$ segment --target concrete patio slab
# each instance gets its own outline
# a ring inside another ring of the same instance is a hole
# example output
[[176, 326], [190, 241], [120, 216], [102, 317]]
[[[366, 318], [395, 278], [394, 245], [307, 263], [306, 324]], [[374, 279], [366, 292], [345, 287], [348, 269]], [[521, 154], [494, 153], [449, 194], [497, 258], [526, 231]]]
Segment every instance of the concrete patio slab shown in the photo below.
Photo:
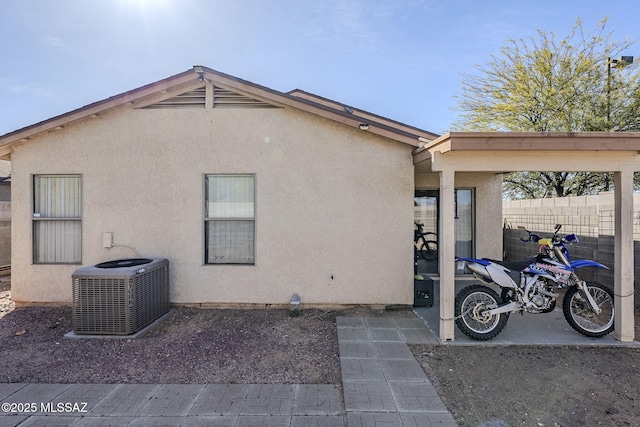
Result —
[[3, 401], [13, 403], [40, 402], [49, 402], [54, 400], [54, 399], [72, 386], [71, 384], [29, 384], [20, 388], [14, 393], [6, 397]]
[[110, 393], [117, 387], [117, 384], [76, 384], [67, 389], [56, 397], [56, 402], [81, 402], [86, 403], [86, 409], [93, 408]]
[[371, 338], [369, 334], [369, 329], [365, 327], [338, 327], [338, 340], [357, 341], [369, 341]]
[[291, 423], [291, 427], [344, 427], [344, 418], [342, 415], [336, 416], [300, 416], [294, 415]]
[[376, 342], [371, 344], [375, 353], [375, 357], [379, 359], [394, 359], [411, 360], [415, 360], [413, 355], [409, 349], [407, 345], [399, 345], [395, 342]]
[[5, 426], [12, 426], [10, 427], [21, 425], [25, 425], [23, 424], [30, 416], [19, 414], [10, 414], [2, 413], [0, 416], [0, 425]]
[[238, 416], [186, 416], [181, 427], [235, 427], [237, 422]]
[[82, 418], [74, 424], [74, 427], [103, 427], [112, 426], [116, 427], [125, 426], [129, 426], [135, 419], [135, 417], [122, 417], [118, 416], [102, 417], [94, 417], [88, 416]]
[[421, 320], [415, 317], [407, 317], [405, 318], [394, 318], [396, 326], [399, 330], [408, 329], [417, 329], [419, 330], [424, 329], [424, 325]]
[[423, 382], [428, 380], [421, 366], [415, 359], [411, 360], [384, 359], [379, 361], [385, 377], [386, 381], [392, 381]]
[[431, 412], [433, 413], [349, 413], [347, 417], [349, 427], [457, 427], [457, 424], [449, 412], [439, 413]]
[[289, 427], [291, 424], [291, 417], [287, 416], [277, 415], [272, 415], [268, 416], [239, 416], [235, 427]]
[[181, 427], [184, 423], [187, 417], [179, 416], [142, 416], [138, 417], [135, 417], [129, 426], [136, 427], [153, 427], [157, 426], [170, 427]]
[[368, 317], [364, 319], [365, 323], [367, 327], [372, 328], [396, 328], [397, 325], [394, 319], [390, 317]]
[[117, 414], [121, 416], [133, 416], [138, 415], [140, 411], [162, 386], [158, 384], [120, 384], [115, 388], [109, 394], [94, 407], [89, 409], [89, 414], [94, 416], [103, 415], [112, 415]]
[[[292, 413], [295, 415], [306, 416], [334, 416], [342, 414], [342, 394], [339, 388], [335, 385], [309, 384], [301, 384], [296, 386]], [[326, 420], [322, 418], [317, 421]]]
[[242, 413], [248, 415], [292, 415], [293, 402], [295, 394], [295, 386], [282, 384], [261, 384], [259, 385], [251, 385], [248, 393], [242, 408]]
[[191, 409], [189, 415], [197, 416], [216, 415], [220, 416], [235, 415], [239, 415], [249, 391], [250, 386], [241, 384], [207, 384], [198, 397]]
[[140, 409], [137, 413], [141, 416], [185, 416], [189, 413], [201, 391], [205, 388], [205, 384], [168, 384], [162, 386]]
[[355, 320], [348, 321], [343, 318], [337, 318], [344, 401], [349, 427], [384, 427], [399, 426], [426, 427], [436, 425], [451, 427], [457, 424], [440, 399], [428, 378], [408, 347], [407, 342], [437, 342], [419, 318], [388, 318], [364, 318], [362, 322]]
[[344, 401], [346, 411], [351, 412], [357, 411], [362, 412], [392, 412], [397, 410], [393, 397], [386, 381], [350, 381], [344, 383]]
[[[30, 417], [20, 424], [19, 423], [20, 427], [66, 427], [74, 425], [77, 422], [81, 420], [81, 417], [64, 416], [60, 416], [54, 417], [42, 415], [36, 415]], [[5, 419], [0, 418], [0, 423]]]
[[372, 342], [368, 341], [339, 341], [339, 353], [341, 358], [376, 358], [376, 351]]
[[404, 427], [458, 427], [452, 415], [447, 411], [438, 412], [437, 410], [432, 412], [424, 413], [399, 413]]
[[395, 402], [398, 412], [418, 412], [441, 411], [448, 411], [442, 402], [430, 382], [423, 382], [389, 381], [388, 384]]
[[438, 344], [439, 342], [435, 335], [429, 330], [423, 328], [421, 329], [398, 329], [403, 338], [406, 343], [413, 344]]
[[0, 398], [3, 402], [7, 401], [5, 399], [9, 396], [16, 393], [19, 390], [27, 386], [29, 384], [21, 383], [0, 383]]
[[404, 340], [397, 328], [369, 328], [370, 335], [373, 342], [404, 342]]
[[341, 389], [338, 385], [322, 384], [106, 384], [0, 384], [0, 389], [5, 396], [4, 402], [35, 402], [38, 410], [41, 402], [87, 402], [87, 412], [75, 413], [52, 411], [20, 413], [0, 412], [0, 426], [38, 426], [42, 425], [105, 426], [262, 426], [335, 427], [344, 425], [344, 412]]
[[[434, 280], [434, 307], [415, 307], [414, 312], [423, 321], [438, 343], [449, 345], [499, 346], [522, 345], [563, 346], [584, 346], [591, 347], [595, 346], [618, 347], [640, 347], [640, 342], [636, 341], [629, 343], [616, 340], [613, 333], [601, 338], [590, 338], [582, 335], [572, 329], [566, 321], [562, 312], [561, 300], [553, 312], [545, 314], [511, 314], [504, 330], [496, 337], [488, 341], [476, 341], [466, 336], [455, 326], [453, 341], [440, 342], [438, 336], [440, 317], [439, 303], [440, 299], [439, 281], [437, 276]], [[468, 286], [479, 282], [472, 277], [456, 279], [455, 288], [455, 293]]]
[[382, 367], [377, 359], [366, 359], [340, 358], [341, 368], [341, 372], [343, 381], [378, 381], [385, 380], [385, 376]]

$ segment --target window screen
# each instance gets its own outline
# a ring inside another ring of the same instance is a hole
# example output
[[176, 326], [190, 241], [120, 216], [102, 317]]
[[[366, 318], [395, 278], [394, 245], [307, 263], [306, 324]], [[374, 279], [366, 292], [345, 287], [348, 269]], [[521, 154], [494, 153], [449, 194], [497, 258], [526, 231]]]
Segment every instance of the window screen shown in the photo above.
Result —
[[255, 175], [205, 175], [205, 263], [210, 264], [247, 264], [251, 265], [255, 263]]
[[81, 177], [77, 175], [35, 175], [33, 179], [33, 259], [34, 263], [81, 263], [81, 218], [82, 214], [81, 191]]

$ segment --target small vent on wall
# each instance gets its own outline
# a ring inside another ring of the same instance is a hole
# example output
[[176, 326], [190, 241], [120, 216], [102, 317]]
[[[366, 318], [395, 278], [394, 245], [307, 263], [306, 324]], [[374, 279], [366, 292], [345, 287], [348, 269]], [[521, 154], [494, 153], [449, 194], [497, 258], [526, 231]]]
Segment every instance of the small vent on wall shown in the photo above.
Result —
[[179, 108], [205, 108], [206, 91], [204, 87], [185, 93], [144, 107], [146, 109]]
[[263, 101], [254, 99], [247, 96], [214, 86], [214, 99], [213, 104], [214, 108], [223, 107], [232, 107], [277, 108], [279, 107], [276, 106]]

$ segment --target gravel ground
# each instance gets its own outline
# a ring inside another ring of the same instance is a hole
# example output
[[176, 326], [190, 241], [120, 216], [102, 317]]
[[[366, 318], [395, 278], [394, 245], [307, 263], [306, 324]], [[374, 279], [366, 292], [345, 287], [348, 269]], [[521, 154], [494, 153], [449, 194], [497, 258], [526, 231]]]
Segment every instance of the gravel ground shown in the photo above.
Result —
[[63, 335], [72, 330], [70, 307], [33, 307], [14, 310], [2, 319], [3, 326], [0, 332], [1, 362], [0, 382], [105, 383], [340, 383], [335, 314], [316, 311], [306, 311], [302, 317], [290, 318], [286, 310], [203, 310], [179, 307], [151, 333], [138, 340], [63, 340]]
[[[411, 310], [391, 311], [354, 308], [338, 311], [304, 310], [300, 317], [289, 317], [287, 310], [207, 310], [179, 307], [155, 330], [140, 340], [68, 340], [61, 337], [71, 330], [71, 309], [67, 307], [48, 307], [12, 309], [7, 284], [0, 284], [0, 382], [107, 383], [312, 383], [341, 384], [335, 316], [412, 316]], [[508, 347], [480, 347], [411, 345], [412, 351], [461, 427], [550, 426], [640, 426], [640, 348]], [[636, 315], [636, 337], [640, 336], [640, 316]]]
[[288, 310], [265, 309], [249, 310], [212, 310], [178, 307], [152, 332], [138, 340], [64, 340], [63, 335], [72, 330], [71, 307], [35, 307], [11, 309], [6, 297], [0, 303], [0, 340], [0, 382], [65, 383], [274, 383], [341, 384], [341, 378], [335, 316], [413, 316], [410, 310], [394, 311], [353, 308], [335, 311], [305, 310], [297, 317], [290, 317]]

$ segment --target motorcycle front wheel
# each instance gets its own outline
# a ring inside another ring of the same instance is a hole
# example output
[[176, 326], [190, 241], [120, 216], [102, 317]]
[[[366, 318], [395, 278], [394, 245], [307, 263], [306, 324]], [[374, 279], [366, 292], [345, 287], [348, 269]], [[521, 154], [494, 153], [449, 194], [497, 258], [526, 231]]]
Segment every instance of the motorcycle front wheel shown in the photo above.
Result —
[[577, 287], [570, 287], [566, 292], [563, 303], [563, 313], [565, 318], [572, 328], [578, 332], [588, 337], [601, 337], [606, 335], [613, 331], [614, 327], [614, 296], [611, 290], [600, 283], [594, 282], [587, 282], [586, 285], [588, 291], [595, 301], [601, 312], [597, 313], [593, 311], [588, 301], [582, 293]]
[[455, 301], [455, 308], [456, 324], [461, 332], [473, 339], [483, 341], [491, 339], [498, 335], [506, 325], [508, 318], [508, 314], [504, 313], [491, 315], [486, 313], [487, 311], [498, 307], [502, 300], [492, 289], [482, 285], [472, 285], [461, 290], [457, 295]]

